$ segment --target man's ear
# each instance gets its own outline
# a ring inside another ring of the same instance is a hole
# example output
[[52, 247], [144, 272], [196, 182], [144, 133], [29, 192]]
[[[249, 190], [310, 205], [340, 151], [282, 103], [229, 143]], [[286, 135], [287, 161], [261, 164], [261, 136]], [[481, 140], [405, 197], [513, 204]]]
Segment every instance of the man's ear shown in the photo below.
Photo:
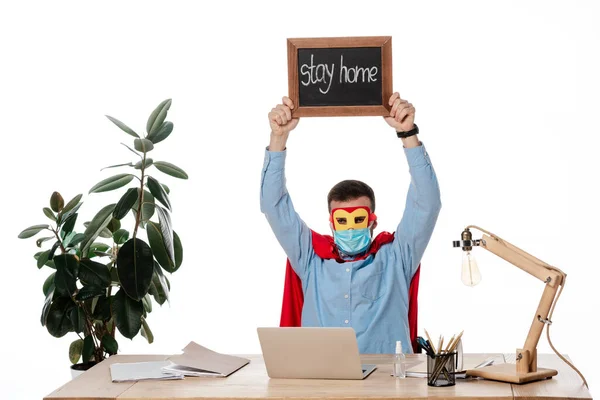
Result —
[[371, 228], [369, 229], [371, 229], [371, 233], [373, 233], [374, 229], [376, 228], [378, 223], [376, 219], [372, 224]]

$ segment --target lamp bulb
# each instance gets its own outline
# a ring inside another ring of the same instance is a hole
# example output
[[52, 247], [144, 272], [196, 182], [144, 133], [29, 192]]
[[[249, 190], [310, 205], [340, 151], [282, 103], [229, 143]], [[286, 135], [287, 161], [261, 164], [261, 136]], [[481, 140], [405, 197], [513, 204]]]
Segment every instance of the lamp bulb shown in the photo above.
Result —
[[481, 276], [475, 257], [471, 255], [471, 251], [466, 251], [463, 253], [462, 270], [462, 281], [465, 285], [473, 287], [478, 284], [481, 280]]

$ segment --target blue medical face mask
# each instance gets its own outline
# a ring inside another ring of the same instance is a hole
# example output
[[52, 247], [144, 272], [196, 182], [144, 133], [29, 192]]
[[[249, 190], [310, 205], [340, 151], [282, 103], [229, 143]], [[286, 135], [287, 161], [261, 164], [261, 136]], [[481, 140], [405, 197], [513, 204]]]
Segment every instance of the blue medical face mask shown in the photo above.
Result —
[[335, 243], [342, 252], [348, 255], [357, 255], [367, 250], [371, 243], [371, 233], [370, 228], [364, 228], [360, 229], [352, 229], [337, 231], [333, 232]]

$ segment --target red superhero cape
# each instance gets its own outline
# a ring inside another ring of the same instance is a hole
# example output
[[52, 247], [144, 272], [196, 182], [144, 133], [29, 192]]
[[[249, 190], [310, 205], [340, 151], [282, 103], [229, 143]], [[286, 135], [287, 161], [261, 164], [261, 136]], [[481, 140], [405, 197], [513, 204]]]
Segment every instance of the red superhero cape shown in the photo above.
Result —
[[[280, 325], [282, 327], [297, 327], [301, 326], [301, 319], [303, 304], [303, 297], [302, 284], [299, 277], [292, 268], [288, 258], [287, 262]], [[408, 317], [410, 337], [414, 352], [418, 352], [418, 345], [416, 342], [417, 332], [418, 300], [417, 302], [420, 271], [420, 264], [412, 279], [409, 290], [409, 304]], [[312, 234], [312, 242], [315, 253], [320, 257], [324, 259], [336, 259], [343, 262], [334, 243], [333, 237], [326, 235], [321, 235], [311, 230]], [[366, 258], [368, 255], [376, 253], [382, 245], [392, 242], [394, 237], [394, 233], [384, 232], [380, 232], [375, 238], [366, 254], [354, 260], [354, 261]]]

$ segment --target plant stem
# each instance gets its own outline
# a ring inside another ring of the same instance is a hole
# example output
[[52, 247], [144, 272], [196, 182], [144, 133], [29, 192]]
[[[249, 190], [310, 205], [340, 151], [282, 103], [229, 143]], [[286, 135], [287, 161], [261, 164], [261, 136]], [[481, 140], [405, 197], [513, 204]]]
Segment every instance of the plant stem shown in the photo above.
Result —
[[55, 235], [59, 243], [60, 243], [60, 247], [63, 254], [66, 253], [66, 249], [65, 249], [61, 240], [58, 234], [58, 226], [57, 229], [51, 229], [52, 231]]
[[138, 200], [139, 206], [138, 204], [138, 209], [136, 217], [136, 221], [133, 236], [134, 240], [137, 236], [137, 233], [140, 222], [142, 212], [142, 208], [144, 196], [144, 184], [145, 170], [146, 152], [144, 152], [143, 160], [142, 161], [140, 185], [140, 195]]

